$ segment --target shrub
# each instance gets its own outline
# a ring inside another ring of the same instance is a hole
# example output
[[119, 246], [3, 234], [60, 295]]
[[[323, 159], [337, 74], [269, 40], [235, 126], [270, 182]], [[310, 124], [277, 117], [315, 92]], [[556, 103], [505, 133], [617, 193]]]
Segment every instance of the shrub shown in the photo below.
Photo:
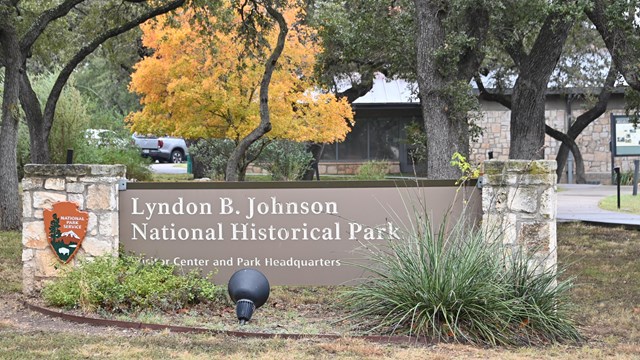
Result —
[[286, 140], [274, 140], [267, 145], [265, 149], [261, 154], [257, 163], [271, 173], [272, 180], [279, 181], [288, 181], [301, 179], [305, 171], [309, 169], [310, 164], [313, 157], [311, 153], [306, 150], [305, 144]]
[[445, 231], [447, 222], [438, 229], [433, 229], [427, 217], [423, 216], [414, 221], [411, 229], [404, 231], [401, 239], [389, 240], [387, 248], [373, 247], [370, 252], [374, 265], [366, 268], [373, 276], [345, 293], [344, 299], [353, 311], [350, 318], [359, 320], [361, 324], [374, 330], [420, 336], [447, 341], [458, 341], [482, 344], [532, 344], [564, 340], [579, 341], [580, 335], [568, 317], [570, 307], [566, 292], [571, 286], [570, 281], [559, 281], [551, 271], [536, 272], [528, 264], [529, 257], [519, 254], [507, 256], [503, 245], [499, 242], [487, 243], [482, 233], [464, 224], [464, 218], [458, 221], [450, 232]]
[[127, 178], [143, 181], [151, 179], [151, 172], [149, 168], [151, 160], [147, 158], [143, 158], [140, 154], [140, 149], [132, 145], [121, 147], [116, 145], [98, 146], [89, 144], [86, 140], [78, 143], [74, 153], [74, 163], [97, 164], [121, 164], [126, 166], [126, 170]]
[[202, 139], [191, 145], [189, 149], [190, 155], [193, 159], [194, 169], [194, 176], [197, 178], [208, 177], [212, 179], [221, 180], [225, 179], [226, 164], [231, 153], [235, 147], [235, 143], [229, 139]]
[[381, 161], [373, 160], [374, 161], [369, 161], [361, 165], [358, 169], [356, 173], [356, 178], [359, 180], [379, 180], [384, 179], [388, 172], [389, 166], [389, 162], [385, 161]]
[[92, 311], [99, 310], [129, 313], [148, 309], [166, 311], [174, 311], [205, 300], [214, 300], [218, 295], [218, 288], [195, 271], [180, 275], [176, 275], [177, 268], [159, 263], [143, 263], [140, 258], [131, 256], [122, 256], [118, 258], [106, 255], [81, 263], [77, 268], [72, 268], [51, 283], [44, 287], [42, 295], [46, 302], [50, 305], [72, 308], [78, 307]]

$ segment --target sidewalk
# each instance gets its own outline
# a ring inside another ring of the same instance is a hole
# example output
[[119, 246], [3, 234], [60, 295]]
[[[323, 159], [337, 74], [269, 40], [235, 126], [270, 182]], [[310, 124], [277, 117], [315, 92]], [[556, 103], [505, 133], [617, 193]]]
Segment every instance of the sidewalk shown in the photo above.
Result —
[[[604, 198], [610, 196], [615, 196], [617, 192], [616, 186], [608, 185], [589, 185], [567, 184], [558, 184], [557, 211], [557, 220], [561, 222], [564, 221], [580, 221], [603, 224], [620, 225], [626, 225], [640, 228], [640, 215], [628, 214], [603, 210], [598, 207], [598, 202]], [[621, 195], [632, 194], [632, 186], [621, 186]]]

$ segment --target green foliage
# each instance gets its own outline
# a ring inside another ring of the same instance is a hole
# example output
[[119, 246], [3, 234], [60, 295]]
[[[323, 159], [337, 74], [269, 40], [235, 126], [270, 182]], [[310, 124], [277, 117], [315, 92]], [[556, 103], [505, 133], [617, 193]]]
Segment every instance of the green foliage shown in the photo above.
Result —
[[50, 305], [94, 311], [96, 310], [129, 313], [145, 310], [175, 311], [203, 301], [216, 299], [219, 289], [196, 271], [180, 275], [175, 274], [179, 270], [174, 266], [163, 265], [159, 262], [144, 263], [137, 257], [124, 255], [118, 258], [106, 255], [81, 263], [77, 268], [70, 268], [60, 277], [45, 286], [42, 293], [44, 299]]
[[258, 158], [257, 163], [262, 167], [270, 172], [272, 180], [279, 181], [284, 181], [299, 180], [302, 176], [309, 168], [310, 163], [313, 158], [311, 153], [306, 150], [304, 144], [286, 140], [274, 140], [268, 144]]
[[[225, 176], [226, 165], [229, 157], [235, 147], [235, 143], [231, 140], [227, 139], [201, 139], [190, 146], [189, 151], [194, 163], [194, 175], [201, 177], [207, 177], [218, 180], [223, 180]], [[199, 166], [203, 168], [195, 170]]]
[[410, 155], [413, 159], [415, 163], [419, 163], [423, 162], [427, 160], [427, 136], [424, 130], [424, 126], [420, 123], [414, 121], [407, 125], [405, 129], [407, 136], [407, 141], [410, 148]]
[[90, 128], [116, 130], [124, 128], [124, 118], [127, 114], [140, 108], [136, 94], [128, 91], [128, 86], [133, 65], [140, 60], [139, 50], [140, 30], [135, 29], [106, 42], [87, 59], [86, 65], [80, 68], [76, 76], [77, 82], [76, 86], [86, 100], [87, 108], [90, 118]]
[[[194, 162], [194, 177], [207, 177], [217, 180], [224, 180], [227, 162], [236, 145], [235, 141], [228, 139], [215, 139], [200, 139], [190, 146], [189, 150]], [[247, 166], [252, 162], [257, 161], [264, 165], [265, 160], [259, 160], [264, 156], [276, 158], [279, 150], [278, 145], [274, 145], [269, 151], [269, 155], [263, 155], [273, 141], [263, 138], [252, 144], [247, 151], [241, 161], [241, 166]], [[273, 169], [278, 172], [283, 174], [287, 171], [280, 169]], [[295, 155], [290, 161], [292, 161], [299, 155]], [[291, 150], [296, 154], [292, 144]], [[282, 157], [277, 161], [285, 161]]]
[[482, 344], [539, 344], [566, 340], [579, 341], [580, 335], [568, 317], [567, 291], [572, 287], [570, 281], [559, 281], [551, 271], [536, 271], [527, 265], [531, 257], [516, 253], [510, 256], [502, 242], [487, 242], [481, 232], [465, 225], [464, 215], [452, 228], [445, 223], [438, 229], [433, 228], [423, 208], [410, 227], [397, 239], [389, 239], [386, 247], [370, 247], [368, 254], [375, 264], [365, 269], [374, 275], [360, 285], [346, 292], [344, 298], [352, 309], [351, 319], [359, 319], [363, 325], [379, 331], [407, 334], [434, 339]]
[[[52, 163], [65, 163], [67, 149], [75, 149], [83, 139], [82, 135], [89, 125], [89, 118], [85, 102], [79, 91], [75, 87], [74, 79], [70, 79], [63, 91], [57, 104], [54, 119], [53, 126], [50, 132], [48, 144]], [[45, 101], [52, 88], [57, 76], [57, 71], [45, 73], [36, 77], [32, 80], [34, 90], [41, 101]], [[41, 103], [41, 107], [44, 108], [44, 103]]]
[[458, 180], [458, 183], [464, 182], [470, 179], [477, 179], [480, 174], [479, 166], [472, 166], [463, 155], [458, 152], [455, 152], [452, 157], [451, 161], [451, 165], [458, 168], [463, 176]]
[[633, 181], [634, 175], [633, 170], [628, 170], [624, 172], [621, 172], [620, 177], [620, 181], [621, 185], [633, 185]]
[[[453, 81], [441, 90], [449, 105], [447, 112], [450, 121], [455, 121], [468, 124], [468, 135], [471, 141], [477, 141], [482, 132], [482, 128], [477, 123], [482, 119], [480, 103], [478, 97], [472, 95], [472, 90], [470, 85], [465, 81]], [[460, 139], [461, 143], [467, 139]]]
[[375, 71], [384, 71], [388, 77], [398, 76], [408, 80], [415, 79], [415, 70], [416, 52], [414, 40], [415, 27], [413, 21], [413, 1], [403, 0], [391, 2], [380, 0], [359, 0], [346, 2], [339, 0], [325, 0], [316, 2], [316, 6], [311, 9], [312, 24], [318, 28], [318, 34], [323, 44], [323, 50], [318, 59], [316, 72], [324, 83], [333, 86], [336, 78], [349, 79], [359, 83], [368, 79], [352, 79], [354, 72], [363, 76], [372, 76]]
[[128, 179], [135, 179], [141, 181], [151, 180], [151, 172], [149, 169], [150, 159], [141, 157], [139, 148], [133, 145], [121, 146], [115, 144], [103, 146], [96, 146], [89, 143], [85, 138], [82, 142], [78, 142], [74, 154], [74, 162], [88, 164], [121, 164], [126, 166], [126, 174]]
[[358, 169], [355, 176], [359, 180], [380, 180], [384, 179], [387, 174], [389, 170], [389, 162], [382, 160], [371, 160], [373, 161], [368, 161], [362, 164]]

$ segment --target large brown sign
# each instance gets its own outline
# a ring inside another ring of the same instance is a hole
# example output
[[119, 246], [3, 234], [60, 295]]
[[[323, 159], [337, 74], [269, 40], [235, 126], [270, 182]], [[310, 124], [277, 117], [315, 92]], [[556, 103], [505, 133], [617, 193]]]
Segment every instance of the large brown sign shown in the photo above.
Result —
[[[462, 193], [454, 184], [436, 183], [430, 185], [422, 181], [419, 186], [398, 185], [391, 182], [365, 183], [355, 187], [353, 182], [338, 182], [325, 185], [278, 184], [257, 185], [219, 184], [171, 184], [168, 189], [151, 184], [129, 184], [129, 189], [120, 193], [120, 241], [126, 251], [145, 255], [145, 261], [158, 261], [187, 268], [199, 268], [206, 272], [215, 272], [214, 282], [224, 285], [235, 271], [248, 267], [262, 271], [273, 285], [332, 285], [347, 284], [366, 275], [359, 265], [367, 261], [367, 249], [373, 246], [384, 246], [389, 241], [403, 241], [404, 235], [425, 209], [437, 225], [452, 206], [454, 214], [460, 212], [464, 202]], [[476, 193], [471, 187], [465, 192]]]

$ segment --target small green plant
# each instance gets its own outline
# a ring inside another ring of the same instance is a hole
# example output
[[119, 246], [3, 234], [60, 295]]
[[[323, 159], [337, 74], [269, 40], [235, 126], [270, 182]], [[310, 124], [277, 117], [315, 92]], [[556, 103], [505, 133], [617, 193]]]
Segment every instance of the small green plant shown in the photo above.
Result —
[[427, 137], [424, 131], [424, 126], [420, 123], [414, 121], [408, 124], [405, 128], [407, 135], [407, 143], [410, 149], [409, 153], [414, 163], [419, 163], [423, 162], [427, 160]]
[[72, 308], [81, 308], [85, 310], [131, 313], [147, 310], [175, 311], [202, 301], [215, 299], [218, 295], [219, 289], [196, 271], [180, 275], [176, 274], [178, 268], [157, 262], [149, 263], [141, 261], [139, 257], [124, 255], [117, 257], [107, 255], [98, 257], [92, 261], [82, 262], [79, 267], [72, 268], [44, 288], [42, 294], [46, 302], [50, 305]]
[[359, 180], [383, 180], [388, 172], [389, 166], [389, 162], [382, 160], [372, 160], [374, 161], [369, 161], [361, 165], [358, 169], [355, 176]]
[[508, 256], [501, 242], [487, 243], [482, 233], [465, 224], [464, 218], [451, 227], [444, 222], [438, 229], [433, 229], [425, 210], [413, 223], [413, 228], [407, 229], [399, 239], [389, 239], [386, 247], [372, 247], [368, 255], [375, 264], [366, 268], [373, 276], [345, 293], [344, 300], [352, 310], [351, 319], [359, 319], [362, 326], [381, 332], [406, 334], [444, 341], [454, 341], [495, 345], [507, 345], [538, 344], [565, 340], [580, 341], [580, 335], [568, 317], [569, 304], [566, 296], [571, 286], [570, 281], [558, 281], [556, 275], [550, 271], [535, 271], [528, 265], [530, 258], [520, 254]]
[[479, 166], [472, 166], [463, 155], [458, 152], [455, 152], [452, 157], [450, 164], [458, 168], [461, 172], [461, 176], [455, 184], [459, 184], [467, 181], [471, 179], [477, 179], [480, 174]]
[[620, 175], [620, 184], [623, 185], [627, 186], [629, 185], [633, 185], [634, 175], [633, 170], [627, 170], [629, 171], [622, 172]]

